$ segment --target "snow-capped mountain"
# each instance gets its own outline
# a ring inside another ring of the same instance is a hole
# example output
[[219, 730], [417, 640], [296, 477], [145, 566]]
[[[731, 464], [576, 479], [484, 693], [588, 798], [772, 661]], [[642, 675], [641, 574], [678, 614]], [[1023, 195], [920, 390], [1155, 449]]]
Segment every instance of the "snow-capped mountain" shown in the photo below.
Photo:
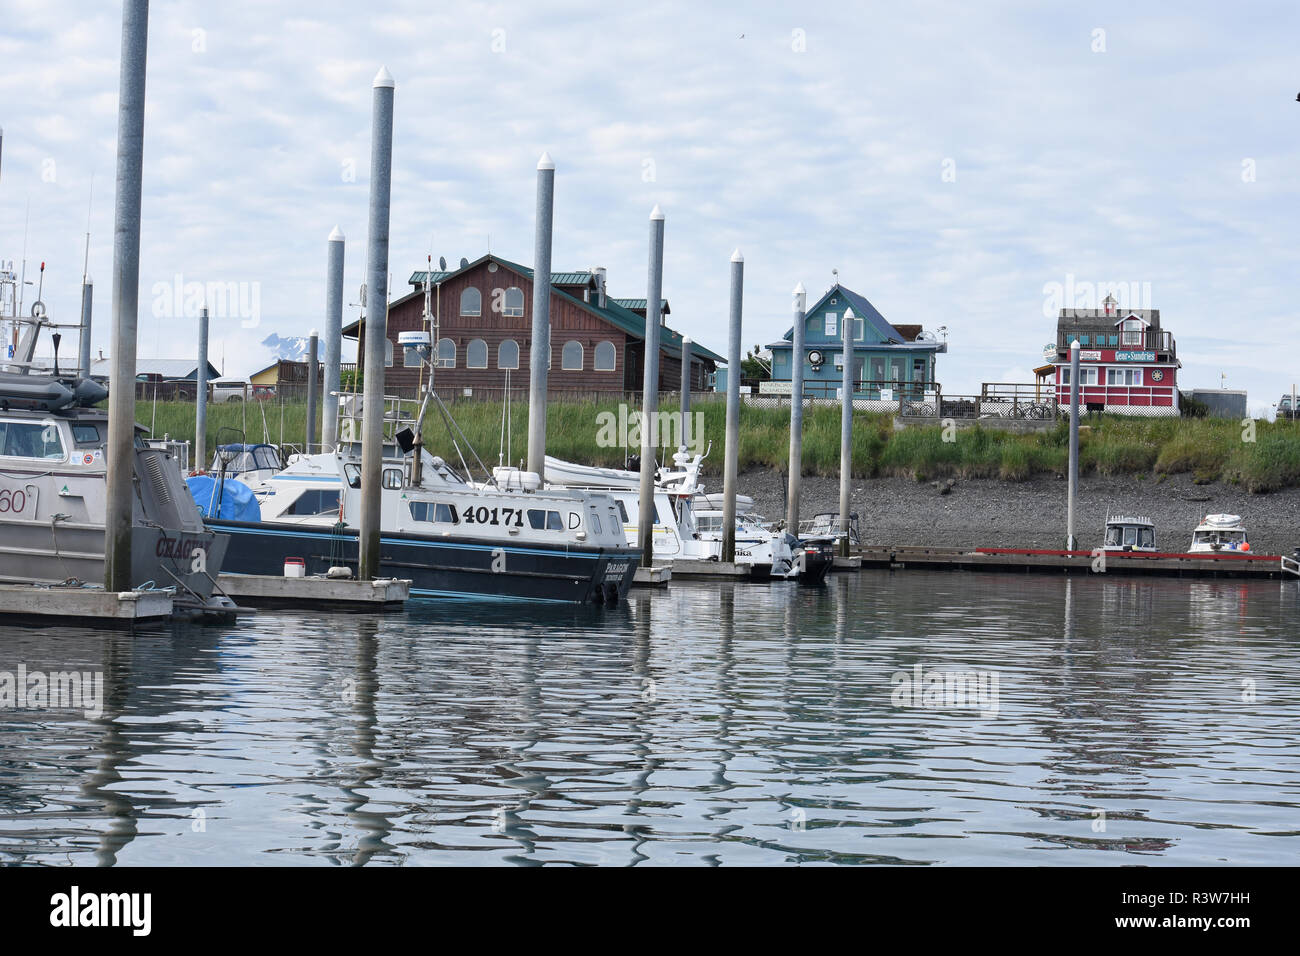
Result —
[[271, 352], [273, 358], [294, 361], [306, 361], [309, 343], [309, 337], [303, 336], [296, 336], [282, 337], [274, 332], [260, 342]]

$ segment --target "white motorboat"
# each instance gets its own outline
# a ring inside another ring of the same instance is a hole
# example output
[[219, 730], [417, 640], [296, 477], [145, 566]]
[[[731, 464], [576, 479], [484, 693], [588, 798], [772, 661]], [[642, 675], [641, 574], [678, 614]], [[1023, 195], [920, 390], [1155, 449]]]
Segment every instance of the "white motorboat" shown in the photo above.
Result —
[[1103, 550], [1109, 552], [1156, 552], [1154, 523], [1146, 516], [1126, 515], [1117, 515], [1107, 518], [1104, 537]]
[[1247, 552], [1251, 550], [1246, 530], [1240, 516], [1220, 513], [1206, 515], [1195, 528], [1189, 553], [1233, 551]]

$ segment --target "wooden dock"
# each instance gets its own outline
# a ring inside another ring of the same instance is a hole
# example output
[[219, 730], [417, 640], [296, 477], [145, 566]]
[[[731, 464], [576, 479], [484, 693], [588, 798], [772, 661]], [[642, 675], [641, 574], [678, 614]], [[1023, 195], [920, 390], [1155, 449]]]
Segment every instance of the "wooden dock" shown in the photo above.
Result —
[[54, 624], [64, 622], [109, 627], [132, 627], [137, 624], [165, 622], [173, 616], [173, 592], [169, 589], [124, 591], [120, 592], [107, 591], [100, 587], [76, 587], [0, 584], [0, 617]]
[[295, 578], [270, 575], [221, 574], [219, 580], [220, 588], [237, 603], [265, 607], [382, 611], [401, 609], [409, 598], [410, 581], [393, 579], [362, 580], [316, 576]]
[[870, 568], [1065, 573], [1103, 573], [1195, 577], [1278, 578], [1292, 574], [1282, 556], [1235, 552], [1210, 554], [1076, 551], [1000, 548], [957, 549], [953, 548], [868, 546], [859, 550], [863, 568]]
[[752, 576], [753, 565], [744, 565], [731, 562], [685, 559], [674, 559], [671, 564], [671, 571], [674, 578], [687, 579], [738, 580], [749, 580]]
[[632, 587], [644, 587], [659, 588], [664, 587], [671, 581], [673, 570], [667, 566], [646, 567], [642, 566], [636, 569]]

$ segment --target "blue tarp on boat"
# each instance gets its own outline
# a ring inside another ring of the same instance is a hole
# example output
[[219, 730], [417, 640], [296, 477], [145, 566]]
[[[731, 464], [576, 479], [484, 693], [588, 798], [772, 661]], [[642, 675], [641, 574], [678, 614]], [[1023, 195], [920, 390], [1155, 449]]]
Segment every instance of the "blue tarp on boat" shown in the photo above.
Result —
[[[260, 507], [251, 489], [240, 481], [227, 477], [223, 487], [220, 479], [207, 475], [195, 475], [186, 479], [190, 492], [203, 516], [239, 521], [260, 522]], [[217, 501], [218, 487], [221, 486], [221, 501]]]

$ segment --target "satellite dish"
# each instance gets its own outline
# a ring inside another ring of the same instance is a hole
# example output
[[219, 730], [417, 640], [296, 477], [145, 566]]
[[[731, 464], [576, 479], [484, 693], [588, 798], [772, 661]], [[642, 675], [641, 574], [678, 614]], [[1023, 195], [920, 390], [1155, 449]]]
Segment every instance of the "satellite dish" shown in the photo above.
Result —
[[440, 270], [445, 272], [447, 270], [447, 266], [445, 257], [440, 256], [439, 262]]
[[462, 269], [466, 268], [469, 264], [467, 258], [463, 257], [460, 260], [460, 268]]

